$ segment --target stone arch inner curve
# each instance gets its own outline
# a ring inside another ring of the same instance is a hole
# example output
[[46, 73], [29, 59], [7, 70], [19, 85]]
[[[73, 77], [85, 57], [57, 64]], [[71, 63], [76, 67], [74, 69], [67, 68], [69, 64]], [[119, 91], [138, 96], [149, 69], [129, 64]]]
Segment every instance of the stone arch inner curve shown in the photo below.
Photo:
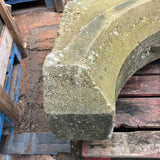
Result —
[[[121, 68], [119, 74], [117, 78], [117, 81], [115, 93], [116, 97], [115, 98], [116, 100], [121, 90], [130, 77], [137, 71], [141, 68], [145, 66], [145, 65], [150, 63], [158, 59], [160, 59], [160, 51], [158, 48], [158, 47], [160, 43], [160, 30], [152, 35], [146, 38], [145, 40], [138, 44], [138, 46], [133, 49], [133, 50], [126, 59]], [[155, 49], [156, 48], [158, 49]]]
[[[101, 140], [108, 139], [111, 137], [114, 125], [115, 109], [115, 103], [121, 89], [130, 76], [140, 68], [146, 64], [156, 59], [160, 58], [160, 52], [152, 52], [151, 48], [153, 44], [158, 46], [160, 43], [159, 36], [160, 16], [160, 12], [159, 8], [160, 0], [121, 0], [117, 1], [101, 0], [90, 0], [86, 1], [82, 0], [80, 1], [73, 2], [68, 5], [70, 15], [64, 10], [64, 18], [61, 23], [62, 24], [72, 25], [67, 32], [63, 25], [60, 25], [59, 38], [56, 40], [55, 47], [51, 53], [46, 58], [43, 68], [44, 90], [44, 107], [47, 117], [49, 123], [53, 132], [57, 138], [63, 139], [90, 140]], [[85, 14], [85, 11], [82, 16], [80, 11], [86, 3], [89, 4]], [[79, 14], [83, 18], [79, 18], [78, 27], [76, 26], [75, 22], [69, 20], [77, 18]], [[96, 10], [95, 16], [93, 10], [95, 4], [100, 5], [103, 9]], [[75, 9], [79, 12], [73, 15]], [[87, 19], [85, 15], [92, 17]]]

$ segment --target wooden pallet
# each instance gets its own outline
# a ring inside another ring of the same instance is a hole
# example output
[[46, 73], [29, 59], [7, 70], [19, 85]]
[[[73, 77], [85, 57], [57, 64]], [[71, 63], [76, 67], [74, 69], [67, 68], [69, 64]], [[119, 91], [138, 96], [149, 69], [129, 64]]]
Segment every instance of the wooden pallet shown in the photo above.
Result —
[[144, 67], [140, 70], [133, 76], [129, 80], [121, 92], [119, 97], [117, 101], [116, 109], [116, 113], [115, 130], [112, 139], [108, 141], [87, 142], [83, 142], [82, 153], [85, 160], [104, 160], [131, 157], [128, 159], [138, 157], [143, 159], [147, 157], [154, 158], [160, 157], [160, 59]]
[[13, 39], [18, 47], [21, 53], [23, 58], [27, 57], [27, 54], [25, 49], [23, 48], [26, 48], [26, 44], [23, 40], [21, 36], [20, 30], [19, 29], [12, 16], [6, 5], [3, 0], [1, 0], [0, 3], [0, 15], [4, 22], [8, 28], [13, 38]]

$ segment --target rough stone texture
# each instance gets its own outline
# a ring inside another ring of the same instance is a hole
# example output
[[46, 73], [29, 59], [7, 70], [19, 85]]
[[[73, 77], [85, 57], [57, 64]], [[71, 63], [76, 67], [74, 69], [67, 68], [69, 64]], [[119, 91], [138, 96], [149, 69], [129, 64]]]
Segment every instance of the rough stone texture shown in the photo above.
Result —
[[59, 31], [59, 36], [56, 41], [54, 50], [47, 56], [43, 66], [44, 88], [44, 105], [46, 114], [53, 133], [60, 139], [93, 140], [103, 140], [111, 137], [114, 124], [115, 110], [115, 103], [121, 89], [131, 75], [146, 64], [156, 59], [160, 58], [160, 52], [151, 53], [150, 49], [152, 45], [160, 44], [160, 31], [159, 33], [160, 17], [159, 0], [88, 0], [76, 0], [78, 1], [69, 2], [64, 11]]

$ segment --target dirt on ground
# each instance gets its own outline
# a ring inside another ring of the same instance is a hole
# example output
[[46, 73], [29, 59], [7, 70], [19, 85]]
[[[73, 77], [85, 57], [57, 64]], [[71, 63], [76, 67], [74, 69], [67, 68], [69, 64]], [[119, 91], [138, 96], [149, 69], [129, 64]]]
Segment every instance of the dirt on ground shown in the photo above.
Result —
[[57, 30], [60, 22], [61, 14], [51, 11], [43, 10], [39, 10], [41, 11], [37, 11], [26, 13], [27, 14], [18, 15], [14, 17], [19, 27], [21, 32], [22, 38], [27, 44], [27, 51], [28, 57], [23, 60], [22, 69], [20, 89], [19, 98], [19, 104], [23, 110], [23, 119], [20, 128], [16, 129], [17, 133], [32, 132], [46, 132], [50, 131], [49, 126], [46, 120], [45, 114], [43, 108], [43, 84], [42, 71], [43, 63], [47, 54], [50, 53], [53, 48], [55, 39], [57, 36]]

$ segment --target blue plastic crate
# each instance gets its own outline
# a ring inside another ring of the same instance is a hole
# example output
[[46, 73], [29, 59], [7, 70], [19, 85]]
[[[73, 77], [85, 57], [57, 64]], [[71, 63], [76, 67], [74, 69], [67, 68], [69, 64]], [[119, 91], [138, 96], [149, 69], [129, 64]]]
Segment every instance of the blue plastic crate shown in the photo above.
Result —
[[37, 0], [8, 0], [4, 2], [11, 5], [13, 4], [16, 4], [21, 3], [35, 1], [39, 1]]
[[[21, 54], [15, 43], [13, 44], [13, 48], [9, 62], [8, 78], [6, 84], [5, 89], [7, 93], [9, 93], [11, 84], [11, 80], [12, 74], [13, 69], [15, 60], [15, 58], [17, 62], [18, 60], [19, 65], [18, 69], [17, 80], [15, 84], [16, 90], [15, 88], [14, 92], [10, 93], [11, 94], [13, 99], [14, 99], [15, 103], [18, 103], [19, 88], [20, 84], [21, 72], [22, 65], [22, 61]], [[5, 116], [3, 112], [0, 111], [0, 141], [1, 139], [2, 134], [3, 130], [3, 127], [8, 123], [10, 127], [9, 129], [9, 133], [12, 134], [14, 133], [14, 126], [12, 122], [9, 118]], [[6, 155], [4, 158], [7, 160], [11, 160], [12, 158], [12, 156], [10, 155]]]
[[[39, 0], [6, 0], [5, 3], [8, 4], [12, 5], [15, 4], [28, 2], [37, 1]], [[46, 3], [47, 8], [54, 8], [55, 6], [54, 0], [45, 0], [45, 5]]]

